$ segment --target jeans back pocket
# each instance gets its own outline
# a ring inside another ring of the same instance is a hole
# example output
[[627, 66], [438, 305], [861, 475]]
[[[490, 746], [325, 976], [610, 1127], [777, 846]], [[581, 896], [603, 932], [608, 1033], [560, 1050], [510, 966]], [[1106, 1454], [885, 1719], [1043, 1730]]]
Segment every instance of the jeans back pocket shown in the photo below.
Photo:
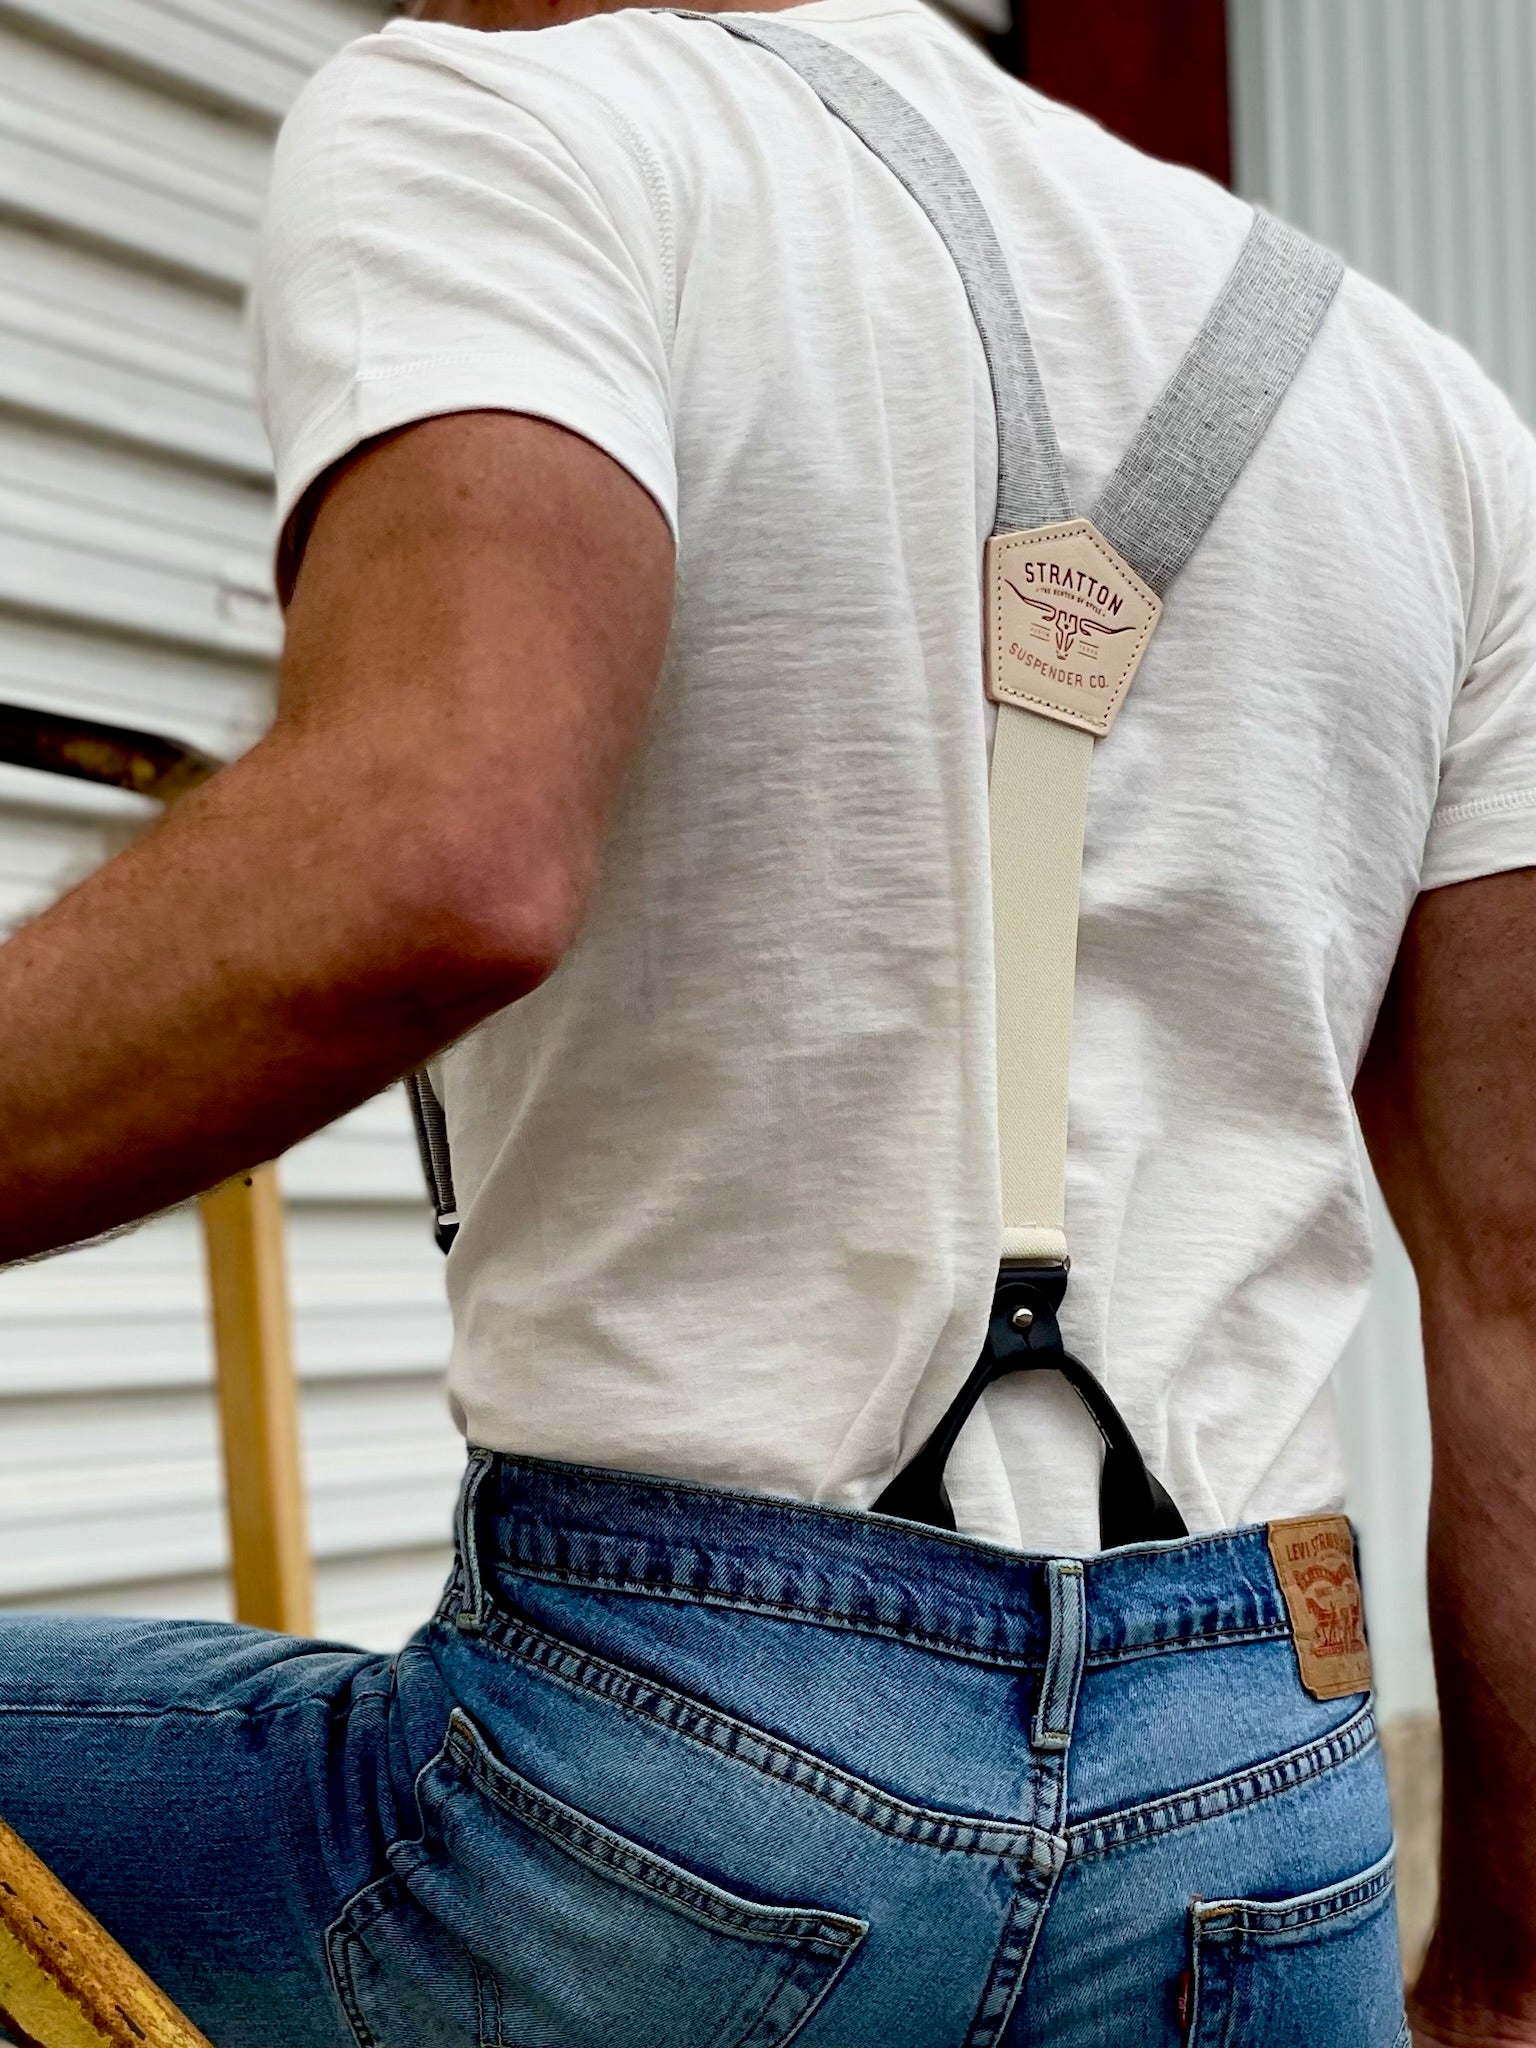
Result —
[[1233, 1900], [1197, 1903], [1193, 1910], [1194, 2006], [1189, 2034], [1190, 2048], [1356, 2048], [1399, 2048], [1404, 2024], [1404, 1997], [1395, 1906], [1393, 1858], [1390, 1854], [1368, 1872], [1324, 1890], [1281, 1901]]
[[864, 1923], [844, 1915], [743, 1899], [623, 1837], [539, 1789], [496, 1757], [467, 1715], [455, 1710], [444, 1746], [416, 1781], [422, 1834], [389, 1850], [390, 1871], [352, 1899], [327, 1935], [332, 1976], [361, 2048], [643, 2048], [781, 2048], [809, 2017], [866, 1931]]

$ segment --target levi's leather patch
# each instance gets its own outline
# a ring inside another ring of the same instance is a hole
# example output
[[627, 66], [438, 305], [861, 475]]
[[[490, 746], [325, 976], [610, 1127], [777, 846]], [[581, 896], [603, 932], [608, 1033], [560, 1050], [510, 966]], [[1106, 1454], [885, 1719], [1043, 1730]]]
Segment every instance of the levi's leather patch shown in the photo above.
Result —
[[1315, 1699], [1329, 1700], [1367, 1691], [1372, 1684], [1371, 1659], [1364, 1632], [1362, 1595], [1356, 1569], [1353, 1532], [1346, 1516], [1328, 1516], [1271, 1522], [1268, 1526], [1268, 1546], [1289, 1613], [1302, 1684]]
[[1086, 518], [1038, 528], [995, 535], [987, 542], [985, 566], [987, 691], [992, 700], [1030, 710], [1101, 737], [1108, 734], [1163, 612], [1162, 601]]

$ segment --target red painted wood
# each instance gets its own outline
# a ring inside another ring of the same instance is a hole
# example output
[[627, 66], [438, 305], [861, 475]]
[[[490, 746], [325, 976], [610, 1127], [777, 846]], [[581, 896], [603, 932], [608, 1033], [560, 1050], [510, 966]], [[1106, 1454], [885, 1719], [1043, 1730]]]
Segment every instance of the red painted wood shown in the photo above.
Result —
[[1077, 107], [1150, 154], [1191, 165], [1229, 184], [1231, 176], [1231, 124], [1225, 0], [1014, 0], [1022, 12], [1025, 77], [1043, 92]]

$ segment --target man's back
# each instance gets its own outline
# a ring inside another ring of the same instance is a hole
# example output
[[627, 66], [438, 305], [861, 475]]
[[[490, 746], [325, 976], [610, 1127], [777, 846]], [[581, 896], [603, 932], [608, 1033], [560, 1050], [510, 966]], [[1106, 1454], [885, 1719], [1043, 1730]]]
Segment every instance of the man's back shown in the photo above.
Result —
[[[1416, 1998], [1424, 2048], [1536, 2041], [1536, 1613], [1528, 1561], [1536, 1544], [1536, 867], [1529, 441], [1460, 357], [1280, 228], [1266, 231], [1190, 388], [1208, 390], [1187, 490], [1156, 453], [1146, 514], [1194, 531], [1249, 423], [1272, 426], [1183, 575], [1122, 720], [1092, 756], [1071, 1128], [1068, 1331], [1125, 1407], [1135, 1435], [1060, 1343], [1057, 1265], [995, 1265], [1000, 1240], [980, 553], [993, 520], [1052, 518], [997, 450], [991, 381], [954, 269], [968, 266], [1010, 422], [1028, 415], [1027, 349], [977, 221], [946, 257], [912, 197], [775, 57], [704, 21], [642, 13], [500, 38], [400, 28], [344, 56], [293, 117], [281, 152], [259, 316], [285, 526], [287, 633], [272, 731], [0, 952], [0, 1258], [74, 1242], [242, 1172], [439, 1053], [467, 1215], [454, 1257], [457, 1402], [471, 1438], [442, 1603], [392, 1659], [221, 1624], [0, 1619], [0, 1812], [225, 2048], [467, 2048], [491, 2036], [571, 2045], [1158, 2048], [1241, 2037], [1252, 2048], [1403, 2048], [1391, 1839], [1351, 1536], [1337, 1493], [1322, 1387], [1364, 1279], [1351, 1083], [1382, 1181], [1420, 1280], [1437, 1466], [1430, 1563], [1447, 1762], [1444, 1916]], [[948, 134], [1004, 238], [1084, 513], [1233, 270], [1245, 209], [1024, 96], [916, 6], [840, 18], [836, 1], [733, 27], [857, 82], [864, 57]], [[991, 804], [1065, 927], [1076, 848], [1026, 814], [1035, 787], [1056, 803], [1090, 744], [1011, 702], [999, 712]], [[945, 1475], [946, 1416], [1020, 1362], [1069, 1373], [1105, 1430], [1103, 1551], [1089, 1557], [1098, 1445], [1005, 1379]], [[1020, 1208], [1016, 1033], [1003, 1069], [1011, 1249], [1056, 1245], [1055, 1201]], [[897, 100], [905, 175], [952, 224], [971, 203], [961, 177]], [[577, 18], [590, 0], [416, 0], [469, 20]], [[1054, 979], [1010, 960], [1029, 906], [999, 918], [1005, 1018]], [[1008, 624], [1037, 659], [1071, 661], [1073, 623]], [[1157, 578], [1155, 539], [1110, 498], [1103, 521]]]
[[[263, 303], [282, 339], [265, 365], [284, 509], [357, 439], [450, 404], [542, 412], [602, 445], [653, 491], [678, 533], [677, 610], [653, 728], [622, 808], [589, 924], [556, 976], [441, 1062], [464, 1223], [449, 1270], [457, 1318], [453, 1395], [472, 1442], [866, 1506], [935, 1420], [984, 1328], [999, 1244], [986, 786], [976, 562], [994, 512], [997, 446], [986, 366], [955, 267], [906, 191], [779, 60], [699, 22], [635, 11], [529, 37], [399, 25], [340, 58], [298, 112], [278, 171]], [[1326, 1382], [1363, 1299], [1369, 1244], [1349, 1093], [1417, 890], [1536, 857], [1536, 744], [1529, 736], [1531, 443], [1470, 363], [1380, 292], [1352, 278], [1268, 438], [1178, 586], [1128, 709], [1094, 762], [1083, 892], [1071, 1109], [1069, 1337], [1103, 1376], [1195, 1528], [1338, 1506], [1343, 1485]], [[1079, 506], [1088, 509], [1224, 283], [1248, 230], [1248, 208], [1015, 85], [917, 1], [823, 0], [795, 16], [878, 68], [944, 132], [977, 185], [1013, 264]], [[1033, 1547], [1092, 1549], [1097, 1462], [1089, 1427], [1062, 1390], [1014, 1381], [992, 1391], [950, 1468], [962, 1529]]]

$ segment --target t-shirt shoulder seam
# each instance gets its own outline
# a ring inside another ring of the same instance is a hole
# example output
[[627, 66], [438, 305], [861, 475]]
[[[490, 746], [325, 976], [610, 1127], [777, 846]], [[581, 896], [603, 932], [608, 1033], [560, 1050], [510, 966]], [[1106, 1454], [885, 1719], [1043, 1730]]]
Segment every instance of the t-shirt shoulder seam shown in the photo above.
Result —
[[[575, 84], [623, 135], [637, 162], [657, 236], [666, 302], [668, 357], [675, 339], [678, 294], [676, 270], [674, 218], [671, 194], [658, 156], [627, 111], [594, 86], [547, 65], [540, 67], [549, 77], [559, 76], [564, 84]], [[524, 106], [520, 111], [539, 124], [559, 147], [571, 155], [569, 141], [535, 109]], [[585, 178], [592, 179], [590, 167], [576, 159]]]
[[[604, 92], [566, 67], [542, 61], [530, 52], [519, 60], [524, 73], [536, 71], [585, 97], [623, 135], [636, 161], [657, 235], [666, 298], [668, 355], [675, 335], [678, 293], [676, 271], [674, 211], [670, 189], [658, 155], [628, 112]], [[524, 117], [539, 127], [578, 168], [582, 176], [600, 193], [589, 165], [573, 153], [569, 140], [538, 109], [519, 100], [518, 109]]]
[[[621, 131], [636, 160], [656, 231], [666, 297], [668, 356], [676, 333], [677, 289], [673, 211], [670, 192], [658, 156], [626, 110], [592, 85], [548, 64], [536, 67], [567, 85], [574, 85]], [[520, 111], [539, 126], [577, 165], [583, 176], [600, 192], [589, 166], [575, 155], [567, 138], [535, 108], [520, 104]]]
[[[676, 326], [677, 292], [674, 216], [671, 194], [659, 157], [628, 111], [587, 80], [576, 78], [566, 69], [538, 61], [536, 54], [524, 62], [567, 85], [574, 85], [621, 130], [637, 161], [657, 233], [667, 297], [669, 353]], [[540, 123], [565, 150], [570, 145], [532, 108], [522, 110]]]
[[608, 107], [629, 141], [637, 159], [655, 222], [667, 301], [667, 332], [669, 357], [675, 340], [677, 317], [678, 287], [676, 267], [674, 214], [671, 192], [658, 156], [625, 111], [612, 105], [597, 93], [597, 98]]

